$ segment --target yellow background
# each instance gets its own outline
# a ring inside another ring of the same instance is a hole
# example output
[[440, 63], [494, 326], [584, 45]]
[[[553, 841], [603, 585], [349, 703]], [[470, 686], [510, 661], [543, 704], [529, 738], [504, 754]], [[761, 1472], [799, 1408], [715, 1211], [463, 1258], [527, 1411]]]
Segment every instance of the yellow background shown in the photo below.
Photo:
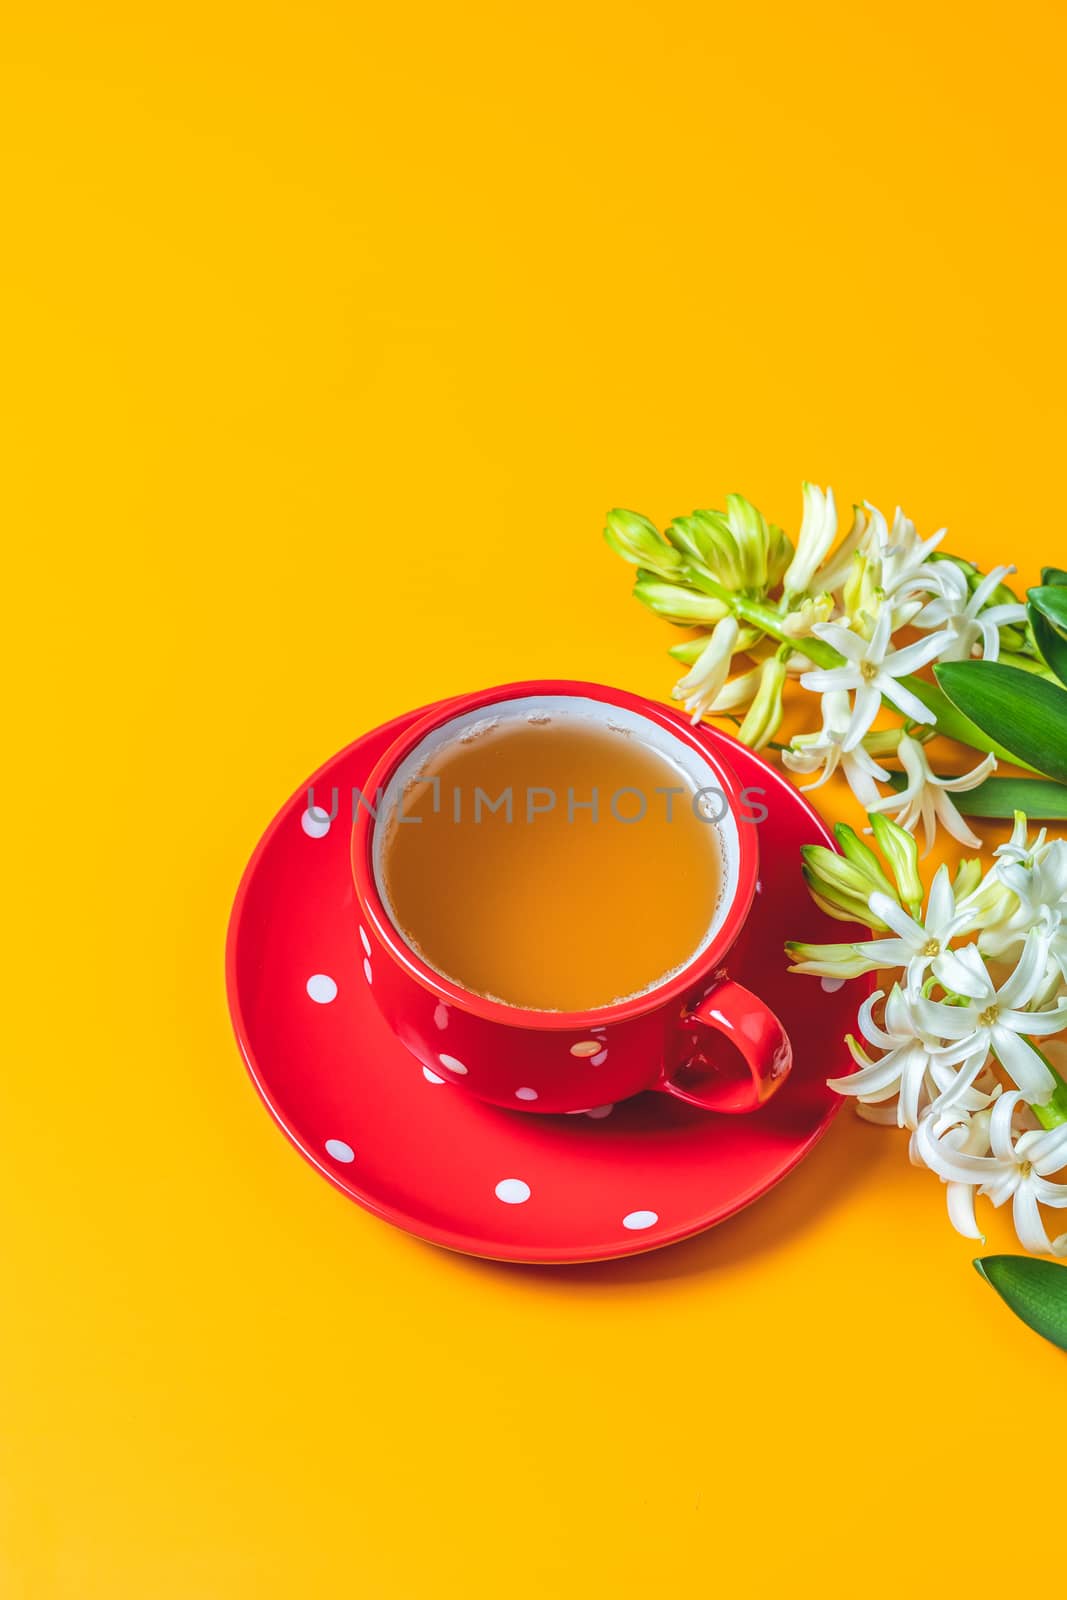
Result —
[[[556, 1274], [487, 1266], [430, 1249], [362, 1214], [298, 1160], [257, 1103], [231, 1038], [221, 976], [226, 913], [246, 857], [279, 803], [327, 756], [378, 720], [450, 691], [541, 673], [592, 677], [662, 697], [673, 680], [668, 630], [629, 601], [629, 575], [599, 540], [603, 511], [619, 502], [663, 518], [741, 489], [795, 531], [803, 476], [951, 529], [954, 547], [983, 562], [1063, 560], [1062, 13], [1051, 4], [741, 6], [661, 0], [537, 4], [44, 4], [7, 8], [0, 75], [0, 134], [6, 159], [0, 500], [5, 527], [8, 1017], [2, 1134], [4, 1305], [0, 1321], [0, 1591], [11, 1600], [193, 1600], [791, 1593], [921, 1595], [1037, 1582], [1063, 1497], [1043, 1446], [1067, 1421], [1064, 1358], [1013, 1320], [975, 1274], [932, 1177], [909, 1169], [901, 1139], [843, 1116], [811, 1161], [770, 1198], [714, 1235], [630, 1264]], [[1006, 1221], [987, 1212], [991, 1248], [1011, 1241]]]

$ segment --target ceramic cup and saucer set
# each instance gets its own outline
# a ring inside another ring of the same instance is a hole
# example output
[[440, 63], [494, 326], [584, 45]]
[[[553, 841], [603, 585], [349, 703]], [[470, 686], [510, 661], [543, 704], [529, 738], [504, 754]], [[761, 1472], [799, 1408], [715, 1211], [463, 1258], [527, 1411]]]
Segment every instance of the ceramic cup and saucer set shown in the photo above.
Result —
[[[315, 773], [280, 811], [249, 860], [230, 918], [226, 977], [233, 1025], [252, 1080], [280, 1127], [318, 1172], [369, 1211], [423, 1239], [468, 1254], [521, 1263], [582, 1263], [639, 1253], [697, 1234], [759, 1198], [804, 1158], [825, 1131], [839, 1103], [824, 1081], [845, 1068], [842, 1040], [855, 1018], [855, 987], [789, 976], [782, 941], [834, 942], [843, 932], [810, 902], [800, 869], [802, 845], [833, 842], [811, 807], [776, 770], [723, 732], [691, 725], [669, 708], [613, 688], [546, 680], [493, 688], [418, 709], [364, 735]], [[631, 829], [635, 816], [568, 813], [549, 786], [497, 798], [491, 815], [437, 780], [454, 757], [504, 760], [502, 738], [519, 727], [555, 730], [554, 759], [568, 761], [566, 740], [616, 739], [620, 757], [653, 761], [677, 775], [675, 793], [704, 830]], [[553, 924], [553, 882], [580, 898]], [[651, 904], [662, 892], [680, 909], [659, 926]], [[670, 935], [689, 941], [682, 959], [671, 956]]]

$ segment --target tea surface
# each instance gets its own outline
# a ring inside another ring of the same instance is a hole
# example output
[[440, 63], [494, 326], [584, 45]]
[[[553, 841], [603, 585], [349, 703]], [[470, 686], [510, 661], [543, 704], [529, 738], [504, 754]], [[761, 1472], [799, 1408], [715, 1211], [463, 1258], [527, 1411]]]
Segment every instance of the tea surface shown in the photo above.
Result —
[[507, 718], [467, 734], [432, 754], [408, 789], [398, 816], [388, 823], [382, 877], [397, 927], [430, 965], [464, 988], [515, 1005], [544, 1010], [587, 1010], [642, 991], [689, 960], [701, 943], [719, 901], [723, 872], [719, 832], [694, 806], [694, 782], [632, 731], [616, 731], [592, 720], [566, 717]]

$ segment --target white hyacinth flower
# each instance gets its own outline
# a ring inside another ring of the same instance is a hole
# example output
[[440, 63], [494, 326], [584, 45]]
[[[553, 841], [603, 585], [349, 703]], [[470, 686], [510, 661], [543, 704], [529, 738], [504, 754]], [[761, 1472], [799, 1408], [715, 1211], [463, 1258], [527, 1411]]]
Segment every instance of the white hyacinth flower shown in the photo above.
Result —
[[864, 942], [864, 953], [884, 966], [905, 968], [908, 986], [919, 988], [930, 969], [944, 989], [965, 993], [970, 977], [969, 969], [949, 947], [951, 942], [968, 924], [969, 916], [966, 910], [957, 909], [948, 866], [942, 865], [934, 877], [922, 923], [910, 916], [896, 900], [881, 892], [871, 894], [870, 908], [890, 929], [895, 936]]
[[870, 503], [865, 502], [871, 519], [863, 546], [863, 552], [880, 563], [882, 591], [889, 598], [901, 597], [905, 591], [939, 594], [953, 591], [958, 570], [949, 563], [931, 561], [931, 557], [946, 536], [947, 529], [940, 530], [925, 541], [919, 538], [914, 523], [897, 507], [891, 532], [882, 513]]
[[1015, 811], [1013, 829], [1009, 840], [994, 850], [998, 870], [1002, 864], [1017, 864], [1029, 869], [1042, 859], [1047, 846], [1047, 829], [1042, 827], [1032, 841], [1028, 836], [1028, 820], [1024, 812]]
[[933, 1052], [938, 1062], [960, 1066], [960, 1079], [972, 1082], [991, 1051], [1027, 1099], [1034, 1104], [1046, 1105], [1055, 1091], [1055, 1079], [1027, 1038], [1054, 1034], [1067, 1027], [1067, 999], [1044, 1011], [1024, 1010], [1043, 985], [1049, 942], [1036, 930], [1028, 935], [1021, 957], [1009, 978], [997, 989], [974, 944], [955, 952], [957, 963], [966, 968], [967, 986], [957, 985], [956, 991], [963, 999], [953, 1005], [920, 996], [915, 1001], [916, 1019], [926, 1035], [949, 1042]]
[[863, 1003], [857, 1017], [862, 1038], [885, 1053], [873, 1060], [851, 1035], [846, 1042], [859, 1071], [848, 1076], [828, 1080], [828, 1086], [839, 1094], [855, 1097], [862, 1107], [878, 1107], [893, 1102], [893, 1116], [870, 1117], [866, 1120], [891, 1121], [902, 1127], [916, 1128], [923, 1107], [977, 1109], [989, 1104], [991, 1097], [975, 1087], [976, 1072], [968, 1082], [960, 1082], [961, 1075], [936, 1059], [934, 1042], [925, 1035], [915, 1009], [918, 992], [894, 987], [885, 1003], [883, 1025], [875, 1023], [873, 1011], [884, 992], [878, 990]]
[[1038, 919], [1044, 911], [1060, 911], [1067, 908], [1067, 840], [1057, 839], [1046, 845], [1042, 837], [1041, 845], [1024, 860], [1014, 860], [1006, 856], [997, 862], [997, 874], [1000, 880], [1017, 897], [1022, 913], [1032, 921]]
[[970, 772], [956, 777], [940, 778], [933, 773], [921, 743], [904, 733], [898, 747], [898, 755], [908, 779], [906, 787], [880, 799], [868, 810], [891, 815], [900, 826], [913, 833], [921, 819], [923, 825], [926, 850], [931, 849], [939, 822], [956, 840], [973, 848], [980, 848], [982, 841], [969, 827], [949, 797], [951, 793], [966, 792], [976, 787], [998, 766], [995, 757], [990, 753]]
[[999, 626], [1025, 623], [1027, 607], [1020, 603], [998, 604], [984, 609], [987, 601], [1005, 577], [1016, 570], [1012, 564], [993, 568], [968, 597], [966, 582], [959, 573], [961, 588], [954, 593], [939, 594], [929, 601], [913, 618], [913, 626], [922, 630], [948, 628], [953, 636], [952, 643], [941, 652], [942, 660], [964, 659], [980, 652], [986, 660], [996, 661], [999, 654]]
[[991, 1111], [972, 1118], [924, 1116], [912, 1137], [912, 1154], [915, 1161], [936, 1173], [949, 1188], [949, 1214], [955, 1228], [966, 1237], [982, 1239], [974, 1211], [975, 1194], [988, 1197], [996, 1208], [1011, 1200], [1015, 1229], [1020, 1243], [1028, 1252], [1067, 1255], [1067, 1234], [1050, 1241], [1039, 1207], [1067, 1208], [1067, 1184], [1053, 1183], [1049, 1177], [1067, 1167], [1067, 1124], [1046, 1132], [1035, 1126], [1021, 1093], [1011, 1090], [998, 1098]]
[[798, 595], [809, 591], [816, 572], [828, 553], [836, 535], [837, 523], [836, 507], [832, 487], [823, 492], [816, 485], [806, 482], [803, 486], [804, 511], [795, 554], [784, 576], [783, 583], [786, 596]]
[[725, 686], [739, 632], [738, 621], [732, 616], [727, 616], [715, 624], [707, 644], [689, 671], [675, 686], [672, 692], [673, 698], [684, 701], [685, 710], [692, 713], [692, 721], [695, 725], [710, 708]]
[[846, 752], [844, 745], [851, 721], [851, 700], [846, 690], [826, 692], [822, 697], [822, 728], [818, 734], [797, 736], [789, 749], [782, 752], [782, 761], [787, 768], [799, 774], [821, 773], [813, 783], [799, 786], [805, 791], [819, 788], [840, 768], [856, 797], [865, 810], [869, 810], [882, 795], [877, 783], [888, 781], [888, 773], [878, 765], [861, 744]]
[[843, 746], [845, 752], [854, 749], [873, 724], [883, 695], [906, 716], [919, 723], [934, 722], [934, 716], [914, 694], [897, 681], [899, 677], [912, 673], [935, 658], [952, 636], [947, 632], [939, 633], [895, 651], [888, 651], [893, 617], [887, 605], [880, 612], [870, 639], [866, 639], [841, 624], [833, 623], [816, 625], [812, 631], [846, 658], [843, 666], [806, 672], [800, 680], [803, 687], [819, 692], [835, 690], [856, 691], [852, 715]]
[[[1017, 811], [1010, 841], [996, 848], [994, 866], [971, 898], [981, 916], [976, 924], [981, 928], [979, 947], [984, 955], [1001, 958], [1015, 951], [1025, 938], [1035, 919], [1010, 883], [1027, 890], [1027, 900], [1032, 896], [1032, 875], [1039, 870], [1055, 841], [1047, 841], [1047, 831], [1044, 827], [1030, 840], [1026, 815]], [[1040, 881], [1036, 892], [1042, 893]]]

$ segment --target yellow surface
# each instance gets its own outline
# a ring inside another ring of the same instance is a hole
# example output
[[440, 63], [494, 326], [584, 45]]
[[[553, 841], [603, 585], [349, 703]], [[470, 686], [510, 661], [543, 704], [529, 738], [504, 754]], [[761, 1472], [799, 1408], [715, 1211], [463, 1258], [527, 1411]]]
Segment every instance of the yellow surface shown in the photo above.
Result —
[[[1062, 15], [1050, 4], [752, 7], [624, 0], [584, 5], [110, 4], [9, 6], [0, 82], [5, 201], [2, 469], [6, 590], [8, 1039], [2, 1120], [4, 1308], [0, 1322], [0, 1590], [7, 1600], [234, 1600], [785, 1593], [929, 1595], [1036, 1581], [1061, 1494], [1042, 1447], [1067, 1421], [1063, 1357], [1016, 1324], [974, 1274], [933, 1179], [908, 1167], [901, 1140], [843, 1116], [813, 1159], [771, 1198], [712, 1236], [632, 1264], [560, 1274], [488, 1267], [422, 1246], [358, 1211], [296, 1157], [255, 1100], [229, 1033], [222, 979], [224, 922], [245, 859], [278, 804], [321, 760], [372, 723], [441, 693], [538, 673], [589, 676], [661, 696], [670, 688], [669, 631], [630, 602], [626, 572], [599, 541], [602, 512], [616, 502], [662, 517], [741, 489], [795, 529], [803, 475], [908, 511], [980, 561], [1062, 559]], [[1009, 1244], [1007, 1224], [990, 1216], [990, 1246]]]

